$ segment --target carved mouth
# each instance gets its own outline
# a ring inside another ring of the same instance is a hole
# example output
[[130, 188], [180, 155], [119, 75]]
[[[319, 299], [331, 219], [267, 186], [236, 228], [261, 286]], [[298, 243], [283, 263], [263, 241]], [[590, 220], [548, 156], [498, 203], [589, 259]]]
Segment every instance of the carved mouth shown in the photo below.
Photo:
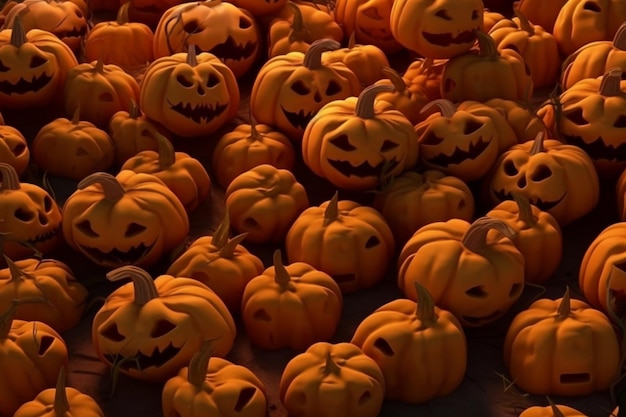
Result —
[[[257, 47], [257, 42], [248, 41], [244, 44], [237, 43], [232, 36], [229, 36], [225, 42], [216, 45], [206, 51], [215, 55], [219, 58], [237, 61], [249, 58], [255, 51]], [[196, 45], [196, 53], [202, 52], [198, 45]]]
[[180, 352], [181, 348], [176, 347], [171, 343], [161, 352], [156, 346], [150, 356], [139, 352], [133, 356], [125, 357], [120, 355], [108, 354], [104, 354], [104, 356], [111, 365], [118, 365], [123, 370], [130, 370], [132, 369], [140, 371], [144, 370], [150, 367], [160, 367], [170, 361]]
[[66, 31], [58, 31], [60, 32], [55, 31], [53, 32], [57, 37], [61, 39], [75, 37], [82, 37], [86, 35], [87, 31], [87, 26], [85, 25], [78, 28], [73, 28], [72, 30]]
[[24, 94], [30, 92], [37, 92], [49, 84], [53, 77], [44, 73], [38, 76], [34, 76], [30, 82], [23, 78], [20, 78], [16, 83], [12, 83], [6, 80], [4, 81], [0, 81], [0, 92], [7, 95], [16, 94]]
[[449, 46], [452, 44], [466, 44], [475, 42], [476, 36], [474, 30], [467, 30], [461, 32], [454, 37], [451, 32], [443, 33], [437, 33], [421, 32], [424, 39], [430, 43], [441, 46]]
[[184, 103], [180, 102], [176, 104], [173, 104], [168, 100], [171, 109], [191, 120], [199, 124], [204, 123], [208, 123], [222, 114], [227, 108], [229, 104], [216, 104], [202, 103], [194, 106], [189, 103]]
[[88, 247], [83, 245], [79, 245], [82, 252], [96, 263], [103, 265], [115, 267], [125, 265], [133, 265], [145, 257], [153, 248], [156, 242], [156, 239], [152, 244], [148, 245], [142, 243], [134, 247], [127, 251], [122, 251], [116, 248], [112, 249], [111, 251], [105, 252], [97, 248]]
[[585, 142], [582, 137], [574, 135], [569, 135], [563, 134], [564, 140], [569, 144], [574, 145], [584, 150], [592, 159], [597, 160], [603, 159], [604, 160], [619, 162], [626, 162], [626, 143], [622, 143], [616, 146], [606, 144], [601, 136], [592, 142]]
[[58, 235], [59, 229], [60, 228], [57, 228], [40, 234], [28, 240], [28, 243], [33, 244], [37, 244], [48, 241], [54, 238]]
[[437, 166], [446, 167], [450, 165], [458, 165], [468, 160], [473, 160], [480, 156], [488, 147], [492, 143], [481, 136], [476, 143], [470, 142], [468, 150], [464, 150], [458, 147], [455, 148], [451, 155], [447, 155], [442, 153], [434, 157], [426, 159], [429, 163]]
[[[530, 203], [538, 208], [543, 211], [548, 211], [556, 206], [562, 202], [565, 197], [567, 193], [564, 193], [560, 198], [554, 201], [544, 201], [540, 198], [529, 198]], [[513, 196], [507, 190], [503, 190], [495, 191], [494, 189], [493, 193], [496, 198], [501, 201], [509, 200], [513, 200]]]
[[314, 117], [315, 113], [312, 112], [306, 113], [302, 110], [298, 112], [288, 112], [285, 108], [281, 106], [283, 113], [291, 125], [297, 128], [305, 129], [309, 122]]
[[492, 313], [488, 315], [480, 317], [468, 316], [462, 316], [463, 321], [465, 321], [468, 325], [475, 326], [479, 326], [490, 322], [495, 320], [501, 316], [503, 312], [497, 310]]
[[384, 160], [373, 166], [367, 160], [354, 167], [349, 161], [341, 161], [328, 159], [328, 163], [335, 169], [346, 176], [353, 176], [362, 178], [369, 177], [377, 177], [383, 174], [383, 170], [387, 164], [387, 172], [393, 171], [399, 163], [394, 157], [393, 159], [388, 161]]
[[384, 42], [395, 41], [395, 39], [390, 32], [384, 29], [374, 29], [360, 28], [360, 31], [367, 36], [371, 38], [379, 40]]

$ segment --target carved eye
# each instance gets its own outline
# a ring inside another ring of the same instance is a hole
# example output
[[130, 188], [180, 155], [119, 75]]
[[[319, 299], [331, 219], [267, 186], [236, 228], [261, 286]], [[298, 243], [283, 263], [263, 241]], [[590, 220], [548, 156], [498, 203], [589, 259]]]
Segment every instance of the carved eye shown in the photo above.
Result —
[[291, 85], [291, 88], [296, 94], [301, 95], [307, 95], [310, 93], [310, 89], [301, 81], [297, 81]]
[[473, 10], [472, 12], [471, 19], [474, 20], [478, 19], [480, 14], [478, 10]]
[[214, 87], [220, 83], [220, 81], [218, 77], [214, 74], [210, 74], [207, 83], [207, 87], [211, 88]]
[[252, 24], [249, 19], [248, 19], [243, 16], [242, 15], [239, 19], [239, 27], [242, 29], [246, 29], [251, 27], [252, 25]]
[[10, 70], [10, 68], [4, 65], [2, 61], [0, 61], [0, 72], [6, 72]]
[[193, 81], [188, 79], [184, 76], [182, 75], [178, 75], [176, 78], [177, 82], [182, 86], [188, 88], [192, 86], [193, 86]]
[[175, 329], [177, 326], [176, 324], [164, 319], [160, 319], [155, 322], [153, 327], [150, 333], [150, 337], [157, 338], [165, 335]]
[[331, 80], [328, 85], [326, 89], [325, 93], [327, 96], [331, 96], [336, 94], [342, 91], [342, 87], [336, 81], [332, 80]]
[[128, 237], [132, 237], [138, 235], [142, 233], [146, 230], [146, 227], [137, 223], [133, 222], [129, 224], [125, 233], [124, 236], [128, 238]]
[[199, 26], [197, 21], [196, 20], [192, 20], [187, 22], [183, 25], [183, 30], [188, 33], [191, 34], [195, 33], [199, 30]]
[[541, 164], [537, 169], [536, 169], [531, 178], [533, 181], [538, 182], [544, 180], [548, 178], [552, 175], [552, 172], [550, 168], [546, 165]]
[[38, 356], [43, 356], [50, 348], [53, 344], [55, 340], [53, 336], [46, 335], [41, 338], [41, 339], [38, 351]]
[[467, 122], [464, 129], [464, 133], [465, 135], [469, 135], [475, 132], [480, 129], [483, 125], [484, 124], [474, 121], [470, 121], [468, 122]]
[[581, 108], [577, 108], [569, 112], [564, 115], [568, 120], [578, 125], [585, 125], [590, 123], [584, 118], [583, 113], [583, 109]]
[[27, 210], [23, 208], [19, 208], [15, 210], [14, 214], [15, 218], [21, 221], [26, 222], [30, 221], [30, 220], [34, 219], [36, 213], [30, 210]]
[[33, 56], [29, 65], [30, 68], [36, 68], [47, 63], [47, 59], [44, 58], [40, 56]]
[[436, 16], [442, 19], [450, 21], [452, 20], [448, 13], [445, 9], [443, 9], [436, 12], [435, 15]]
[[372, 19], [377, 20], [381, 20], [383, 19], [378, 12], [377, 8], [375, 7], [370, 7], [362, 11], [363, 15], [364, 15]]
[[330, 143], [342, 150], [347, 151], [353, 151], [357, 149], [356, 147], [351, 144], [350, 145], [349, 139], [347, 135], [342, 135], [330, 140]]
[[238, 413], [245, 409], [245, 408], [250, 402], [253, 398], [257, 391], [255, 387], [248, 387], [242, 389], [238, 395], [237, 400], [234, 407], [234, 411]]
[[126, 337], [120, 333], [116, 323], [112, 323], [100, 332], [101, 336], [107, 339], [117, 342], [123, 341]]
[[394, 142], [389, 140], [385, 140], [382, 145], [380, 149], [382, 152], [390, 150], [397, 148], [399, 146], [398, 144]]
[[77, 229], [81, 231], [84, 234], [90, 237], [96, 238], [99, 237], [98, 233], [94, 231], [91, 224], [89, 220], [85, 220], [77, 224]]
[[626, 115], [620, 115], [617, 119], [613, 125], [614, 127], [619, 128], [625, 128], [626, 126]]
[[443, 138], [438, 137], [438, 136], [431, 132], [428, 133], [428, 134], [421, 139], [420, 144], [425, 145], [437, 145], [443, 142]]
[[503, 165], [503, 169], [504, 173], [508, 176], [516, 176], [519, 172], [517, 168], [513, 162], [509, 160], [506, 160]]
[[466, 290], [466, 294], [471, 297], [476, 298], [485, 298], [488, 294], [482, 286], [476, 286]]
[[53, 207], [53, 202], [52, 198], [46, 195], [43, 200], [44, 207], [44, 211], [47, 212], [51, 211]]
[[369, 249], [370, 248], [377, 246], [380, 244], [380, 240], [379, 238], [375, 236], [371, 236], [367, 241], [365, 245], [365, 247]]

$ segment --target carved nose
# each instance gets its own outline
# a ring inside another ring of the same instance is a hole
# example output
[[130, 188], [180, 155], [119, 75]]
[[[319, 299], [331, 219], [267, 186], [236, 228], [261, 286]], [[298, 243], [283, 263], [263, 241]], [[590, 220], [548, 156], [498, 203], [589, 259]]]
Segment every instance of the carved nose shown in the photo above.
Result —
[[525, 176], [524, 176], [518, 180], [518, 187], [521, 189], [523, 189], [526, 185], [527, 184]]
[[316, 93], [314, 96], [314, 101], [318, 103], [319, 103], [323, 100], [322, 99], [319, 93]]
[[198, 85], [197, 90], [198, 95], [203, 96], [204, 94], [204, 90], [202, 86], [200, 85]]

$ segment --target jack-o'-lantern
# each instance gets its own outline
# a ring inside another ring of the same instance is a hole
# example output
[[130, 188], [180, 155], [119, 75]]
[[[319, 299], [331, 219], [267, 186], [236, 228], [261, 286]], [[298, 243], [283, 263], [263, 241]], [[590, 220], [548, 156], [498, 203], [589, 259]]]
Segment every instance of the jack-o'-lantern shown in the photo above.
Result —
[[608, 317], [582, 300], [571, 299], [568, 287], [563, 297], [555, 300], [549, 299], [541, 299], [536, 301], [514, 318], [509, 327], [504, 340], [504, 360], [511, 376], [519, 388], [531, 394], [544, 395], [581, 396], [609, 389], [619, 375], [620, 361], [620, 341], [612, 324]]
[[122, 285], [107, 296], [103, 305], [95, 314], [92, 324], [92, 341], [97, 357], [108, 365], [116, 367], [120, 372], [136, 379], [157, 382], [166, 381], [187, 365], [192, 357], [199, 349], [205, 339], [213, 340], [213, 354], [218, 357], [225, 357], [232, 348], [236, 333], [234, 320], [222, 300], [204, 284], [191, 278], [162, 275], [153, 278], [144, 270], [135, 266], [124, 266], [107, 273], [107, 280], [114, 281], [130, 278], [131, 282]]
[[320, 342], [312, 345], [304, 352], [292, 358], [285, 367], [281, 375], [279, 386], [279, 398], [291, 417], [332, 417], [339, 416], [362, 417], [377, 417], [382, 408], [386, 388], [384, 377], [378, 365], [359, 348], [351, 343], [334, 343]]
[[392, 104], [394, 108], [402, 112], [413, 125], [418, 124], [422, 117], [421, 110], [428, 104], [430, 100], [424, 84], [420, 82], [419, 77], [413, 77], [412, 79], [404, 78], [393, 69], [389, 67], [384, 67], [381, 71], [385, 77], [375, 81], [375, 85], [390, 85], [394, 87], [394, 91], [382, 92], [377, 96], [377, 100], [381, 100], [386, 101]]
[[406, 48], [426, 58], [441, 59], [447, 59], [469, 51], [475, 44], [477, 32], [483, 29], [483, 22], [484, 6], [482, 0], [396, 0], [393, 4], [390, 17], [390, 28], [395, 39]]
[[[464, 326], [477, 327], [493, 322], [505, 314], [521, 295], [524, 287], [524, 258], [511, 240], [516, 234], [505, 221], [483, 217], [471, 223], [460, 219], [452, 219], [445, 222], [432, 223], [417, 230], [404, 246], [399, 256], [398, 285], [408, 299], [416, 300], [417, 295], [414, 282], [418, 282], [428, 290], [438, 306], [454, 313]], [[499, 233], [490, 233], [493, 229]]]
[[124, 170], [116, 176], [101, 172], [92, 174], [78, 183], [77, 190], [68, 197], [64, 204], [62, 229], [66, 242], [74, 249], [99, 266], [110, 269], [125, 265], [149, 266], [159, 260], [164, 254], [180, 245], [189, 233], [189, 220], [183, 205], [173, 192], [159, 179], [153, 175]]
[[402, 46], [394, 37], [390, 28], [390, 19], [391, 11], [394, 1], [392, 0], [337, 0], [334, 7], [334, 13], [335, 19], [343, 29], [346, 34], [350, 34], [354, 33], [355, 41], [362, 44], [370, 44], [378, 47], [387, 54], [392, 54], [401, 50]]
[[260, 49], [260, 29], [256, 21], [248, 11], [228, 2], [220, 0], [207, 0], [192, 3], [186, 2], [171, 7], [163, 13], [154, 32], [154, 45], [153, 52], [155, 58], [164, 57], [177, 53], [186, 52], [189, 46], [194, 46], [197, 54], [208, 52], [219, 58], [238, 77], [246, 74], [258, 57]]
[[51, 33], [40, 29], [32, 29], [26, 34], [22, 22], [22, 17], [18, 15], [13, 19], [13, 29], [3, 29], [0, 33], [0, 86], [0, 104], [2, 108], [16, 109], [41, 107], [54, 102], [60, 104], [65, 83], [69, 70], [79, 64], [76, 57], [70, 48], [57, 37]]
[[511, 192], [516, 191], [526, 196], [532, 204], [554, 216], [562, 227], [592, 211], [599, 201], [599, 179], [592, 161], [586, 153], [577, 146], [567, 145], [553, 139], [544, 140], [545, 133], [540, 132], [534, 140], [513, 146], [499, 157], [491, 173], [484, 179], [485, 193], [490, 204], [495, 205], [506, 199], [512, 199]]
[[[495, 105], [491, 103], [499, 100], [507, 103], [511, 100], [492, 99], [485, 102], [481, 102], [469, 100], [460, 102], [456, 106], [457, 110], [467, 111], [473, 115], [482, 117], [486, 117], [492, 120], [496, 128], [497, 134], [499, 152], [501, 153], [507, 150], [512, 146], [519, 143], [516, 131], [528, 129], [524, 124], [526, 120], [524, 116], [532, 117], [528, 113], [522, 112], [521, 114], [509, 115], [510, 111], [506, 105]], [[423, 111], [427, 118], [430, 112], [428, 109]], [[516, 120], [518, 116], [522, 120]], [[525, 138], [523, 141], [529, 140]]]
[[382, 178], [397, 175], [416, 166], [418, 155], [418, 145], [417, 136], [411, 123], [404, 114], [385, 101], [377, 101], [376, 97], [379, 92], [393, 91], [393, 86], [381, 85], [373, 85], [363, 90], [359, 96], [334, 101], [323, 106], [306, 127], [302, 140], [302, 153], [304, 164], [314, 173], [342, 189], [361, 190], [370, 189], [376, 186]]
[[380, 282], [388, 268], [390, 259], [395, 249], [395, 244], [391, 230], [382, 215], [376, 210], [349, 200], [338, 200], [338, 192], [331, 199], [318, 206], [311, 207], [302, 212], [290, 228], [285, 240], [285, 246], [289, 262], [305, 262], [332, 276], [339, 285], [344, 294], [371, 287]]
[[196, 54], [194, 46], [190, 46], [187, 52], [159, 58], [152, 62], [145, 72], [141, 83], [139, 104], [146, 116], [164, 126], [168, 131], [183, 137], [195, 137], [212, 133], [235, 116], [239, 107], [240, 93], [235, 74], [217, 56], [206, 52]]
[[321, 39], [312, 43], [307, 53], [293, 52], [269, 59], [260, 69], [252, 87], [250, 102], [250, 112], [257, 122], [274, 126], [293, 140], [299, 142], [309, 122], [324, 105], [332, 101], [358, 95], [362, 89], [357, 76], [343, 62], [322, 63], [322, 52], [329, 50], [336, 50], [341, 46], [338, 42], [328, 39]]
[[31, 153], [26, 139], [22, 133], [16, 128], [12, 126], [0, 123], [0, 163], [6, 163], [10, 165], [14, 168], [18, 175], [20, 175], [27, 169], [31, 157]]
[[33, 254], [33, 249], [38, 251], [45, 255], [57, 248], [60, 242], [60, 231], [62, 216], [61, 211], [55, 201], [46, 190], [34, 184], [28, 183], [21, 183], [17, 173], [10, 164], [0, 163], [0, 220], [0, 247], [0, 251], [5, 255], [14, 260], [21, 259]]

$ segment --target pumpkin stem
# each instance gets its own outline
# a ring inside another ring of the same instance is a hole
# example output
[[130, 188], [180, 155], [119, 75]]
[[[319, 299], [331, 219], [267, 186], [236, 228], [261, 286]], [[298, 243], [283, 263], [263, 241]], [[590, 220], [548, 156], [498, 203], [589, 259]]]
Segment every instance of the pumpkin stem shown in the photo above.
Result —
[[519, 7], [514, 7], [513, 10], [515, 15], [518, 19], [519, 21], [519, 25], [520, 29], [528, 33], [528, 35], [533, 36], [535, 32], [534, 28], [531, 23], [525, 16], [521, 11]]
[[519, 211], [518, 218], [525, 224], [532, 227], [536, 225], [538, 220], [536, 216], [533, 215], [532, 211], [532, 207], [529, 198], [524, 194], [517, 191], [512, 191], [511, 194], [514, 200], [517, 204]]
[[21, 187], [19, 176], [13, 166], [7, 163], [0, 163], [0, 191], [9, 190], [19, 190]]
[[170, 167], [175, 164], [176, 159], [176, 155], [174, 147], [171, 141], [169, 141], [162, 133], [155, 131], [153, 133], [158, 145], [158, 154], [159, 164], [161, 169], [165, 169]]
[[291, 283], [291, 277], [282, 261], [282, 256], [281, 252], [278, 248], [273, 255], [273, 261], [274, 267], [275, 281], [280, 287], [281, 291], [285, 291], [290, 289]]
[[324, 215], [324, 219], [323, 226], [325, 227], [337, 220], [339, 216], [338, 205], [338, 193], [336, 190], [334, 194], [329, 202], [325, 210]]
[[435, 303], [430, 293], [426, 288], [421, 285], [416, 281], [414, 281], [414, 285], [417, 293], [417, 309], [416, 314], [418, 318], [422, 323], [424, 327], [429, 327], [437, 321], [438, 317], [435, 311]]
[[571, 312], [571, 302], [570, 291], [569, 286], [566, 286], [566, 289], [557, 310], [557, 319], [564, 319], [570, 316]]
[[381, 71], [389, 80], [394, 87], [397, 92], [403, 94], [406, 90], [406, 84], [404, 80], [399, 73], [392, 68], [384, 66]]
[[612, 43], [613, 43], [613, 47], [620, 50], [626, 50], [626, 22], [621, 24], [616, 33], [614, 36]]
[[614, 67], [607, 70], [603, 76], [599, 90], [600, 94], [605, 97], [613, 97], [617, 96], [624, 95], [624, 93], [621, 89], [622, 71], [620, 67]]
[[329, 374], [333, 374], [337, 375], [340, 374], [341, 370], [339, 366], [333, 361], [331, 352], [329, 350], [326, 355], [326, 358], [325, 363], [323, 368], [324, 374], [328, 375]]
[[67, 397], [66, 384], [66, 371], [65, 366], [62, 366], [59, 372], [56, 384], [53, 408], [55, 416], [66, 416], [66, 413], [70, 410], [70, 406], [69, 401]]
[[356, 36], [355, 31], [353, 31], [350, 36], [348, 40], [348, 44], [347, 45], [348, 49], [351, 49], [355, 47], [356, 45]]
[[250, 133], [251, 131], [250, 137], [253, 141], [257, 141], [261, 139], [262, 139], [262, 135], [258, 132], [257, 127], [257, 123], [254, 117], [250, 117]]
[[226, 209], [223, 219], [217, 227], [212, 236], [212, 245], [220, 249], [224, 247], [227, 243], [229, 239], [230, 227], [229, 213]]
[[372, 85], [365, 88], [359, 95], [355, 108], [354, 116], [364, 119], [371, 119], [376, 116], [374, 104], [377, 94], [384, 92], [391, 92], [395, 91], [395, 87], [388, 85]]
[[13, 19], [13, 23], [11, 31], [10, 44], [15, 47], [19, 48], [27, 42], [26, 33], [22, 22], [22, 18], [18, 12]]
[[478, 43], [479, 52], [479, 56], [487, 59], [491, 59], [496, 60], [500, 55], [497, 46], [494, 40], [491, 36], [484, 32], [480, 30], [474, 30], [474, 33], [477, 39]]
[[201, 387], [205, 380], [210, 359], [213, 353], [213, 340], [205, 339], [202, 344], [200, 350], [193, 355], [189, 363], [187, 379], [189, 383], [196, 387]]
[[25, 276], [24, 271], [15, 264], [8, 256], [3, 254], [4, 259], [8, 267], [10, 274], [11, 280], [13, 283], [17, 283], [22, 281]]
[[72, 115], [71, 124], [74, 125], [78, 125], [80, 122], [80, 105], [77, 105], [77, 106]]
[[134, 291], [134, 303], [140, 306], [144, 305], [151, 300], [159, 297], [159, 294], [153, 279], [148, 272], [134, 265], [126, 265], [113, 270], [106, 274], [106, 278], [110, 281], [114, 282], [122, 279], [129, 278], [132, 280]]
[[551, 408], [551, 409], [553, 416], [554, 417], [565, 417], [563, 413], [562, 412], [552, 400], [547, 396], [546, 397], [548, 402]]
[[427, 74], [428, 74], [433, 71], [434, 63], [434, 59], [432, 58], [426, 57], [428, 58], [422, 58], [422, 63], [421, 67], [424, 69], [424, 73]]
[[103, 74], [104, 72], [104, 60], [101, 58], [99, 58], [96, 62], [94, 69], [97, 74]]
[[192, 67], [196, 67], [198, 64], [196, 50], [195, 45], [191, 44], [189, 44], [187, 48], [187, 54], [186, 63]]
[[428, 103], [421, 109], [420, 114], [426, 113], [429, 109], [435, 106], [439, 108], [441, 115], [446, 118], [450, 118], [456, 113], [457, 109], [455, 105], [452, 101], [445, 99], [437, 99]]
[[495, 229], [509, 239], [513, 239], [517, 233], [505, 222], [501, 220], [491, 218], [484, 216], [474, 221], [466, 231], [462, 237], [461, 244], [467, 249], [478, 254], [487, 246], [487, 235], [490, 230]]
[[247, 237], [248, 233], [244, 232], [228, 240], [227, 243], [222, 246], [220, 250], [220, 257], [230, 259], [234, 257], [235, 251], [238, 245]]
[[96, 172], [98, 173], [91, 174], [79, 182], [77, 188], [81, 190], [91, 185], [98, 184], [101, 186], [104, 195], [104, 199], [111, 202], [116, 202], [122, 199], [125, 193], [125, 191], [123, 187], [116, 177], [106, 172]]
[[535, 155], [542, 152], [545, 152], [544, 143], [545, 136], [545, 132], [541, 131], [539, 132], [538, 132], [533, 142], [533, 144], [529, 152], [530, 155]]
[[295, 3], [291, 1], [287, 1], [287, 6], [291, 9], [293, 17], [291, 24], [291, 31], [289, 35], [289, 42], [291, 43], [305, 39], [305, 35], [309, 34], [308, 30], [304, 24], [302, 13], [299, 7]]
[[128, 18], [128, 14], [127, 12], [125, 13], [117, 13], [116, 16], [116, 20], [115, 20], [118, 25], [124, 25], [128, 23], [129, 22]]
[[130, 100], [129, 114], [129, 118], [136, 120], [137, 119], [142, 115], [140, 108], [138, 104], [135, 100], [135, 99], [131, 97]]
[[302, 65], [306, 68], [312, 70], [317, 70], [322, 68], [322, 53], [326, 51], [330, 51], [339, 49], [341, 45], [337, 41], [330, 39], [318, 39], [312, 43], [307, 51], [304, 56]]

